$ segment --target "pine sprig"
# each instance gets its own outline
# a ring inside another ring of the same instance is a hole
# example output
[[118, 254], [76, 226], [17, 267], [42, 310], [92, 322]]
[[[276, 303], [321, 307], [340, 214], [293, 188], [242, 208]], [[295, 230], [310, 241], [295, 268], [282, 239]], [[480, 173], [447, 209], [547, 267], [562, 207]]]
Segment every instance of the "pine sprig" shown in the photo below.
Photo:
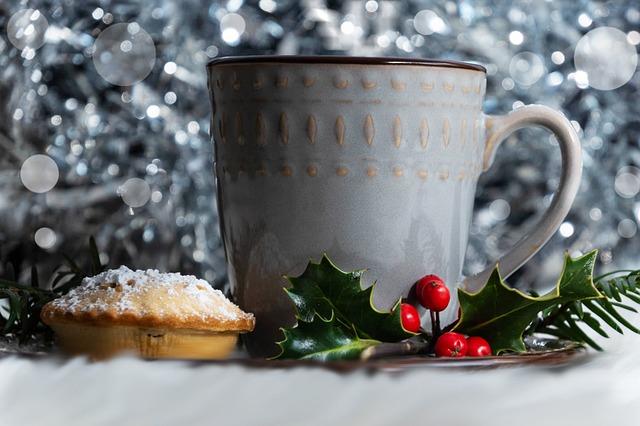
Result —
[[624, 328], [640, 335], [640, 329], [632, 324], [622, 315], [621, 310], [638, 313], [637, 305], [640, 305], [640, 270], [623, 270], [604, 274], [594, 279], [594, 284], [603, 297], [589, 300], [575, 301], [550, 307], [541, 313], [538, 318], [527, 331], [527, 334], [540, 333], [587, 344], [597, 350], [603, 350], [595, 341], [586, 334], [585, 327], [604, 337], [609, 337], [603, 326], [603, 323], [615, 332], [623, 334]]
[[58, 268], [54, 275], [48, 288], [42, 285], [36, 267], [32, 265], [30, 279], [27, 284], [18, 282], [17, 277], [13, 280], [5, 279], [0, 279], [0, 335], [15, 337], [21, 342], [25, 342], [32, 338], [35, 334], [42, 333], [49, 338], [51, 334], [49, 328], [40, 322], [40, 313], [42, 308], [47, 302], [63, 295], [73, 288], [79, 285], [85, 277], [94, 275], [103, 271], [108, 267], [100, 261], [99, 252], [94, 237], [89, 238], [89, 270], [83, 270], [71, 257], [65, 256], [65, 264]]

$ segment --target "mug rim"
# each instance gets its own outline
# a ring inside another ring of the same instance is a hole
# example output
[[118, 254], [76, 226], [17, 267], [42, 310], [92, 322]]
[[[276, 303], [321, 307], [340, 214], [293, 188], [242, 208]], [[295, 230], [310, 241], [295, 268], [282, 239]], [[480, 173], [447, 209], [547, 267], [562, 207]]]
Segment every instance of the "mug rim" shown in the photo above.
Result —
[[408, 65], [447, 68], [463, 69], [482, 72], [486, 74], [486, 68], [478, 64], [460, 61], [428, 58], [355, 56], [323, 55], [247, 55], [245, 56], [228, 56], [211, 59], [207, 64], [208, 69], [216, 66], [233, 64], [237, 65], [262, 63], [285, 64], [332, 64], [355, 65]]

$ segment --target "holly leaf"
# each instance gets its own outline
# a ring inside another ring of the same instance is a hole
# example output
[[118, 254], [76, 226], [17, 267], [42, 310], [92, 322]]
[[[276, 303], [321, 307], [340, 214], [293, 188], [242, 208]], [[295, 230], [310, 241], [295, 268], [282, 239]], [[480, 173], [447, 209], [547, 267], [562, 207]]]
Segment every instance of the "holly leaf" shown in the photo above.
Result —
[[278, 343], [282, 352], [275, 358], [290, 358], [328, 360], [356, 358], [365, 349], [383, 342], [397, 342], [416, 335], [403, 329], [401, 321], [400, 300], [390, 312], [383, 312], [375, 308], [372, 302], [373, 292], [375, 284], [365, 289], [361, 285], [362, 271], [345, 272], [336, 267], [325, 254], [319, 263], [310, 262], [304, 272], [299, 277], [285, 277], [292, 285], [284, 290], [295, 305], [298, 322], [293, 328], [283, 329], [284, 339]]
[[317, 315], [326, 321], [335, 316], [336, 320], [349, 328], [353, 328], [360, 337], [390, 342], [394, 342], [403, 340], [416, 335], [404, 330], [401, 323], [400, 300], [389, 313], [377, 310], [373, 304], [373, 293], [375, 284], [365, 289], [361, 288], [361, 278], [363, 270], [348, 272], [342, 271], [331, 262], [325, 254], [319, 263], [310, 262], [303, 274], [298, 277], [285, 277], [292, 284], [291, 288], [285, 290], [295, 305], [298, 319], [309, 322]]
[[301, 359], [324, 361], [358, 359], [363, 350], [378, 345], [380, 341], [368, 339], [361, 339], [355, 334], [340, 324], [333, 318], [325, 320], [317, 316], [310, 322], [299, 321], [296, 327], [289, 329], [283, 329], [284, 339], [279, 344], [283, 352], [276, 358]]
[[496, 354], [506, 351], [523, 352], [525, 347], [522, 337], [524, 332], [541, 311], [555, 305], [579, 300], [594, 299], [604, 297], [594, 286], [592, 277], [597, 251], [593, 251], [573, 260], [565, 253], [563, 271], [554, 289], [545, 295], [535, 297], [509, 287], [502, 281], [497, 266], [485, 286], [478, 292], [474, 294], [458, 289], [458, 296], [461, 310], [460, 317], [453, 330], [469, 335], [480, 336], [488, 340]]

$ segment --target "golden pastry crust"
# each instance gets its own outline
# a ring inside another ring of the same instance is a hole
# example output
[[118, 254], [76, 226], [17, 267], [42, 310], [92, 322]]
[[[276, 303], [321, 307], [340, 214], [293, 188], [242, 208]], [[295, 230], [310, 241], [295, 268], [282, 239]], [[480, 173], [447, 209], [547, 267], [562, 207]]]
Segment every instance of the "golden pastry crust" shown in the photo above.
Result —
[[108, 326], [108, 325], [121, 326], [134, 326], [154, 328], [181, 329], [185, 329], [211, 331], [225, 331], [248, 332], [253, 330], [255, 321], [252, 319], [247, 318], [230, 321], [211, 320], [207, 320], [197, 317], [190, 317], [177, 319], [150, 315], [121, 314], [88, 312], [71, 313], [58, 309], [47, 304], [42, 310], [41, 317], [44, 323], [51, 326], [56, 323], [81, 323], [89, 325]]
[[82, 284], [65, 295], [46, 304], [42, 309], [41, 316], [44, 323], [50, 325], [74, 323], [98, 326], [130, 326], [168, 329], [182, 329], [218, 332], [247, 332], [253, 330], [255, 323], [254, 315], [244, 312], [230, 301], [219, 291], [212, 288], [206, 281], [174, 273], [161, 273], [155, 270], [133, 271], [124, 266], [84, 280]]
[[53, 324], [60, 345], [66, 353], [74, 355], [86, 355], [95, 360], [106, 359], [122, 354], [132, 354], [151, 359], [161, 358], [182, 359], [224, 359], [234, 350], [238, 337], [238, 332], [217, 332], [176, 329], [168, 330], [164, 328], [159, 329], [134, 326], [95, 326], [69, 322]]

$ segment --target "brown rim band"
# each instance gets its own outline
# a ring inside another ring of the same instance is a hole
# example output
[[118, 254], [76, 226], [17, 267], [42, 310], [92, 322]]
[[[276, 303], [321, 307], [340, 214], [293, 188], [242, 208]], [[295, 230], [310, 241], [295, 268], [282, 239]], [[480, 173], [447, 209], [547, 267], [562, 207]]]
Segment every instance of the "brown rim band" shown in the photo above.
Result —
[[324, 56], [272, 55], [264, 55], [260, 56], [234, 56], [215, 58], [207, 64], [207, 68], [216, 66], [225, 65], [259, 64], [263, 63], [280, 64], [333, 64], [356, 65], [407, 65], [450, 68], [464, 69], [486, 73], [486, 69], [481, 65], [458, 61], [415, 58], [389, 57], [336, 56]]

